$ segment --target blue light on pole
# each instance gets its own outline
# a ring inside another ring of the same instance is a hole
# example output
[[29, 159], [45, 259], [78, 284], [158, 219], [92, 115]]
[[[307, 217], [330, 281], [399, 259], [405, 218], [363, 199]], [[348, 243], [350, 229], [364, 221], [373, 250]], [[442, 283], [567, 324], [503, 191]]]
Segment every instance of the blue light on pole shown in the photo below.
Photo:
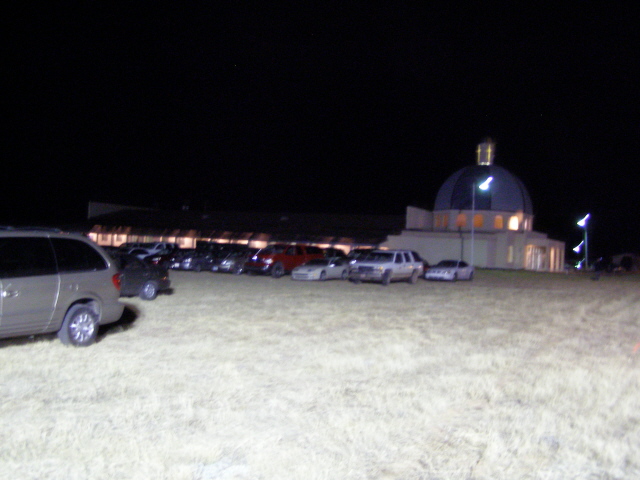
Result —
[[[582, 247], [585, 243], [583, 239], [583, 241], [572, 249], [575, 253], [579, 254], [581, 252], [582, 248]], [[579, 269], [583, 268], [584, 266], [584, 259], [580, 261], [579, 261], [576, 267]]]
[[479, 184], [474, 181], [472, 185], [472, 201], [471, 224], [471, 266], [474, 266], [474, 244], [475, 222], [475, 195], [476, 187], [484, 191], [488, 190], [489, 186], [493, 179], [490, 175], [486, 180]]
[[584, 260], [585, 268], [587, 269], [589, 268], [588, 257], [588, 221], [590, 217], [590, 213], [587, 213], [584, 218], [577, 222], [577, 225], [584, 229], [584, 239], [581, 243], [577, 248], [584, 244], [584, 249], [585, 253], [584, 256]]

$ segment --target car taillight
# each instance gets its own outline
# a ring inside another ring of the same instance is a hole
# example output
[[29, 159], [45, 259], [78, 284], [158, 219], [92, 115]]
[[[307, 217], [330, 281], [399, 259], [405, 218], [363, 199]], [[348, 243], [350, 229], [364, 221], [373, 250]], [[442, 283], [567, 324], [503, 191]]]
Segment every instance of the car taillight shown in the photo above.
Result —
[[119, 292], [121, 288], [121, 273], [117, 273], [113, 275], [112, 280], [113, 283], [115, 287]]

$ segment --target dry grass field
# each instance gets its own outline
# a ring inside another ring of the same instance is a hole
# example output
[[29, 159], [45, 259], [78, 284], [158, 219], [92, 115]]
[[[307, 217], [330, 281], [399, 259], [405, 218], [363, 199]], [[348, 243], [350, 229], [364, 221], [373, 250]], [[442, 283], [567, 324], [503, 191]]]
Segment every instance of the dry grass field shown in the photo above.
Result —
[[640, 276], [603, 277], [597, 283], [586, 276], [518, 272], [480, 271], [473, 282], [376, 285], [336, 281], [323, 283], [209, 273], [171, 272], [175, 292], [150, 302], [123, 298], [129, 308], [124, 322], [103, 331], [98, 344], [84, 349], [66, 348], [52, 336], [0, 341], [0, 478], [15, 480], [151, 480], [223, 480], [479, 479], [640, 479]]

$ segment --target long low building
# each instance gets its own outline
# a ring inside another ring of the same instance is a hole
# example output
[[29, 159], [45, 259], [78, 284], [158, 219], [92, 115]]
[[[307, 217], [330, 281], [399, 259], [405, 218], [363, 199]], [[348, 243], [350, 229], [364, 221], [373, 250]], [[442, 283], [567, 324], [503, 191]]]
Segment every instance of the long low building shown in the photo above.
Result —
[[339, 248], [347, 252], [354, 248], [379, 246], [389, 235], [398, 234], [404, 229], [405, 219], [403, 215], [355, 215], [243, 212], [201, 212], [186, 210], [170, 211], [91, 202], [89, 206], [89, 215], [88, 235], [102, 246], [118, 246], [123, 243], [162, 241], [176, 243], [182, 248], [194, 248], [199, 241], [246, 244], [251, 247], [260, 248], [275, 242], [310, 244], [325, 248]]

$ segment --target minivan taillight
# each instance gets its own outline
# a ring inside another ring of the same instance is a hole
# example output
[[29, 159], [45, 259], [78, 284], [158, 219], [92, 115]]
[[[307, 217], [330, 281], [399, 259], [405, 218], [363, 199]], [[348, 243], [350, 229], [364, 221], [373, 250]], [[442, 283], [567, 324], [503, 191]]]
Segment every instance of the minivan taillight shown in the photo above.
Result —
[[113, 283], [115, 287], [119, 292], [121, 288], [121, 273], [117, 273], [113, 275], [112, 280]]

